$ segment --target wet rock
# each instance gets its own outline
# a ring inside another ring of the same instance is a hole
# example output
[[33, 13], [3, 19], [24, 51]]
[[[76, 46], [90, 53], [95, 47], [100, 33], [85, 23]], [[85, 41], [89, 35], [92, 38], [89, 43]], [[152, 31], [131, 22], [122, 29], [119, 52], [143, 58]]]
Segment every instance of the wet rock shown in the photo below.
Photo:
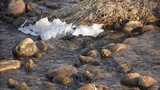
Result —
[[45, 41], [40, 41], [36, 43], [37, 47], [41, 50], [39, 51], [47, 51], [49, 47], [48, 43]]
[[17, 80], [10, 78], [8, 80], [8, 86], [11, 87], [15, 87], [19, 84]]
[[81, 87], [80, 86], [80, 90], [97, 90], [96, 85], [94, 84], [88, 84], [84, 85]]
[[79, 90], [108, 90], [108, 87], [103, 85], [98, 85], [90, 83], [88, 84], [84, 84], [86, 85], [81, 86]]
[[143, 32], [154, 32], [159, 28], [153, 25], [145, 25], [143, 28]]
[[26, 68], [27, 72], [31, 72], [35, 66], [35, 64], [31, 58], [26, 64]]
[[121, 83], [124, 85], [132, 87], [137, 86], [138, 86], [138, 81], [141, 76], [139, 73], [128, 73], [128, 74], [124, 76], [121, 80]]
[[[124, 27], [123, 31], [129, 34], [131, 34], [135, 31], [139, 29], [137, 28], [142, 28], [143, 26], [143, 24], [139, 21], [130, 21], [127, 23], [126, 24]], [[138, 31], [141, 32], [143, 30]]]
[[87, 70], [83, 72], [83, 76], [87, 79], [86, 80], [90, 81], [94, 78], [94, 74], [91, 72]]
[[60, 66], [52, 71], [49, 72], [48, 76], [51, 80], [55, 81], [53, 80], [60, 82], [62, 84], [67, 85], [71, 85], [69, 84], [73, 83], [73, 76], [77, 74], [77, 72], [78, 72], [76, 68], [71, 65], [64, 65]]
[[128, 45], [127, 44], [119, 43], [115, 45], [110, 49], [114, 52], [118, 52], [128, 49]]
[[21, 83], [21, 84], [17, 86], [17, 90], [30, 90], [28, 85], [24, 82]]
[[8, 12], [14, 16], [16, 16], [24, 13], [25, 11], [25, 4], [23, 0], [11, 0], [8, 6]]
[[157, 82], [155, 79], [149, 76], [141, 76], [139, 79], [138, 83], [141, 88], [149, 88], [155, 85]]
[[35, 54], [34, 57], [38, 59], [42, 58], [44, 54], [43, 52], [39, 52]]
[[110, 58], [112, 56], [112, 52], [108, 49], [101, 49], [101, 57], [104, 58]]
[[89, 50], [91, 51], [87, 52], [86, 56], [90, 56], [91, 57], [96, 58], [98, 54], [97, 50]]
[[110, 88], [105, 85], [97, 85], [96, 88], [97, 86], [97, 90], [110, 90], [108, 89]]
[[32, 11], [33, 9], [33, 4], [31, 2], [27, 2], [29, 3], [26, 3], [26, 11]]
[[79, 59], [82, 64], [99, 64], [99, 61], [95, 58], [93, 57], [80, 55]]
[[26, 56], [26, 57], [35, 55], [38, 51], [39, 51], [37, 45], [36, 47], [36, 43], [30, 38], [27, 38], [25, 39], [19, 43], [16, 47], [16, 55], [19, 56]]
[[10, 70], [12, 70], [19, 69], [21, 65], [21, 62], [17, 60], [3, 60], [1, 61], [0, 62], [0, 73]]

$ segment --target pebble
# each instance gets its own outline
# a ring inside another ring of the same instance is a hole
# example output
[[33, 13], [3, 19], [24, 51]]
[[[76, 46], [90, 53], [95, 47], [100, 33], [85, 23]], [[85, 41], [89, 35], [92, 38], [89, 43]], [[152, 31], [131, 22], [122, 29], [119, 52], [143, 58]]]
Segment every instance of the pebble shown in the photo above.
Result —
[[155, 85], [157, 82], [155, 79], [149, 76], [141, 76], [139, 79], [139, 83], [138, 81], [139, 86], [145, 88], [149, 88]]
[[112, 56], [112, 52], [108, 49], [101, 49], [101, 57], [104, 58], [110, 58]]
[[87, 84], [86, 84], [82, 86], [81, 86], [79, 90], [109, 90], [107, 86], [103, 85], [98, 85], [91, 83]]
[[31, 72], [33, 69], [35, 65], [35, 64], [31, 58], [26, 64], [26, 68], [27, 72]]
[[10, 78], [8, 80], [8, 86], [11, 87], [15, 87], [19, 84], [17, 80]]
[[41, 50], [39, 51], [44, 51], [44, 52], [48, 50], [49, 46], [47, 42], [45, 41], [38, 41], [40, 42], [36, 42], [37, 47]]
[[98, 64], [99, 63], [97, 59], [89, 56], [86, 56], [80, 55], [79, 59], [82, 64]]
[[21, 84], [17, 86], [17, 90], [30, 90], [28, 86], [25, 82], [22, 82]]
[[17, 16], [24, 13], [25, 11], [25, 2], [22, 0], [11, 0], [9, 3], [8, 8], [8, 12], [14, 16]]
[[36, 43], [30, 38], [26, 38], [20, 42], [16, 47], [16, 55], [19, 56], [26, 56], [27, 57], [35, 55], [39, 50], [37, 46], [36, 47]]
[[132, 34], [134, 30], [138, 28], [142, 28], [143, 26], [143, 24], [139, 21], [130, 21], [127, 23], [126, 24], [124, 27], [123, 31], [129, 34]]
[[86, 84], [82, 86], [82, 88], [81, 86], [79, 90], [97, 90], [96, 86], [94, 85], [96, 84]]
[[90, 50], [86, 55], [86, 56], [90, 56], [91, 57], [96, 58], [98, 54], [97, 50]]
[[19, 69], [21, 66], [21, 62], [17, 60], [3, 60], [1, 61], [0, 62], [0, 73], [10, 70], [12, 70]]
[[156, 26], [152, 25], [145, 25], [143, 28], [143, 32], [155, 32], [157, 28]]
[[71, 65], [64, 65], [60, 66], [56, 68], [52, 71], [53, 70], [49, 71], [48, 76], [50, 79], [55, 80], [61, 83], [62, 84], [66, 85], [70, 85], [73, 81], [73, 80], [72, 76], [77, 74], [78, 72], [77, 68], [76, 68]]
[[121, 80], [121, 83], [126, 86], [133, 86], [131, 87], [135, 86], [138, 86], [138, 81], [141, 76], [139, 73], [128, 73], [128, 74], [124, 76]]
[[119, 43], [115, 45], [111, 48], [112, 53], [113, 52], [118, 52], [128, 49], [128, 45], [127, 44]]

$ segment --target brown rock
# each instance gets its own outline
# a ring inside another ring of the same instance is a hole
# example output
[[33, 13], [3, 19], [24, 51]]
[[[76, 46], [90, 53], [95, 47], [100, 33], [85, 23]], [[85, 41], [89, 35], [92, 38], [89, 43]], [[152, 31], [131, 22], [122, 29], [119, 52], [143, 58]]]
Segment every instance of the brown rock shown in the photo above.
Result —
[[26, 64], [26, 68], [27, 72], [31, 72], [33, 69], [35, 65], [32, 59], [30, 59]]
[[21, 65], [21, 62], [17, 60], [4, 60], [0, 61], [0, 73], [3, 72], [10, 70], [12, 70], [19, 69]]
[[53, 78], [52, 79], [57, 81], [65, 85], [70, 85], [71, 84], [73, 80], [72, 76], [77, 74], [77, 72], [78, 72], [76, 68], [71, 65], [64, 65], [60, 66], [52, 71], [48, 72], [50, 73], [48, 74], [49, 78]]
[[118, 43], [120, 44], [117, 44], [111, 48], [113, 52], [118, 52], [128, 49], [128, 45], [126, 44]]
[[147, 88], [149, 88], [155, 85], [157, 82], [155, 79], [149, 76], [141, 76], [139, 79], [138, 83], [140, 87]]
[[24, 81], [22, 84], [21, 82], [21, 84], [17, 86], [17, 90], [30, 90], [28, 86]]
[[108, 90], [108, 87], [103, 85], [97, 85], [90, 83], [88, 84], [86, 84], [81, 87], [80, 86], [80, 90]]
[[97, 90], [109, 90], [109, 88], [107, 86], [103, 85], [97, 85], [96, 88], [97, 86]]
[[14, 16], [16, 16], [24, 13], [25, 11], [25, 4], [23, 0], [11, 0], [8, 6], [8, 9], [9, 13], [13, 15]]
[[16, 55], [19, 56], [33, 56], [34, 55], [39, 51], [34, 41], [30, 38], [27, 38], [25, 39], [19, 43], [16, 47]]
[[112, 56], [112, 52], [110, 50], [106, 49], [101, 49], [101, 57], [104, 58], [108, 58]]
[[139, 73], [128, 73], [128, 74], [124, 76], [121, 80], [121, 83], [124, 85], [129, 86], [133, 86], [131, 87], [135, 86], [138, 86], [138, 81], [141, 76]]
[[96, 85], [94, 84], [86, 84], [81, 87], [80, 86], [80, 90], [97, 90]]
[[98, 53], [97, 50], [91, 50], [85, 55], [88, 56], [96, 58]]
[[39, 51], [47, 51], [49, 47], [48, 43], [44, 41], [40, 41], [36, 43], [37, 47], [41, 50]]
[[97, 59], [89, 56], [86, 56], [80, 55], [79, 59], [82, 64], [98, 64], [98, 63]]
[[157, 30], [158, 28], [156, 26], [152, 25], [145, 25], [143, 28], [143, 32], [153, 32]]
[[143, 26], [143, 24], [139, 21], [130, 21], [127, 23], [126, 24], [123, 30], [124, 30], [124, 32], [131, 34], [133, 31], [134, 30], [138, 28], [142, 28]]
[[11, 87], [16, 87], [18, 85], [18, 81], [14, 79], [10, 78], [8, 80], [8, 86]]

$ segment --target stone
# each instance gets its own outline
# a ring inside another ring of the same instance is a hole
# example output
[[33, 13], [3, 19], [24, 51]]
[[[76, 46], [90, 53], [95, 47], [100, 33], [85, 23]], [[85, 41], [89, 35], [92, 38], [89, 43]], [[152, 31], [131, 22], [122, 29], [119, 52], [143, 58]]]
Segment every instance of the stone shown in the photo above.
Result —
[[36, 43], [37, 47], [41, 50], [39, 51], [47, 51], [49, 47], [48, 43], [45, 41], [40, 41]]
[[80, 55], [79, 59], [82, 64], [98, 64], [99, 63], [97, 59], [89, 56], [86, 56]]
[[124, 84], [122, 85], [133, 87], [138, 86], [138, 81], [141, 76], [139, 73], [128, 73], [128, 74], [124, 76], [121, 80], [121, 84]]
[[39, 50], [37, 46], [36, 47], [36, 43], [30, 38], [26, 38], [20, 42], [16, 47], [16, 55], [19, 56], [26, 56], [27, 57], [35, 55]]
[[143, 24], [139, 21], [130, 21], [127, 23], [126, 24], [124, 27], [123, 31], [129, 34], [132, 34], [134, 31], [135, 30], [138, 28], [142, 28], [143, 26]]
[[87, 84], [86, 84], [82, 86], [81, 86], [79, 90], [108, 90], [108, 87], [104, 85], [98, 85], [91, 83]]
[[143, 32], [154, 32], [159, 28], [153, 25], [144, 25], [143, 30], [142, 28]]
[[15, 87], [19, 84], [17, 80], [10, 78], [8, 80], [8, 86], [11, 87]]
[[94, 84], [86, 84], [81, 87], [80, 88], [79, 90], [97, 90], [96, 85]]
[[98, 54], [97, 50], [89, 50], [91, 51], [87, 52], [86, 56], [90, 56], [91, 57], [96, 58]]
[[71, 65], [63, 65], [61, 66], [60, 66], [56, 68], [52, 71], [49, 71], [48, 76], [51, 80], [54, 80], [60, 82], [62, 84], [66, 85], [70, 85], [73, 81], [73, 76], [77, 74], [78, 73], [77, 68], [76, 68]]
[[110, 90], [108, 89], [110, 88], [105, 85], [97, 85], [96, 88], [97, 86], [97, 90]]
[[31, 58], [26, 64], [26, 68], [27, 72], [31, 72], [35, 66], [35, 64]]
[[23, 0], [11, 0], [8, 6], [8, 12], [14, 16], [16, 16], [24, 13], [25, 11], [25, 4]]
[[149, 88], [155, 85], [157, 82], [155, 79], [149, 76], [141, 76], [139, 79], [138, 83], [140, 87], [147, 88]]
[[86, 69], [83, 73], [83, 76], [88, 80], [92, 80], [94, 78], [94, 74], [91, 72], [87, 70]]
[[12, 70], [19, 69], [21, 66], [21, 62], [17, 60], [3, 60], [1, 61], [0, 62], [0, 73], [10, 70]]
[[101, 57], [104, 58], [108, 58], [112, 57], [112, 52], [108, 49], [101, 49]]
[[118, 52], [128, 49], [128, 45], [127, 44], [119, 43], [115, 45], [111, 48], [112, 52]]
[[21, 84], [17, 86], [17, 90], [30, 90], [28, 86], [25, 82], [22, 82]]

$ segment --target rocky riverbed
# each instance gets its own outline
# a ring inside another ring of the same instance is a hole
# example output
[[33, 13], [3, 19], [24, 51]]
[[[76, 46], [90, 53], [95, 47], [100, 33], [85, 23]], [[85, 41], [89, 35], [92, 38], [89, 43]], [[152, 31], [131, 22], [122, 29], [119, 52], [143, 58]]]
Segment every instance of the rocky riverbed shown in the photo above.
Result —
[[[28, 18], [29, 22], [27, 23], [32, 23], [41, 17], [35, 15], [32, 11], [32, 13], [27, 13], [24, 15], [16, 17], [5, 16], [1, 16], [0, 25], [0, 90], [160, 90], [160, 60], [160, 41], [159, 43], [160, 35], [159, 29], [160, 31], [159, 23], [154, 23], [147, 25], [139, 21], [129, 21], [123, 25], [123, 29], [119, 29], [113, 28], [113, 30], [109, 30], [105, 28], [105, 32], [104, 32], [97, 37], [77, 36], [79, 37], [67, 37], [59, 39], [52, 39], [45, 41], [41, 41], [39, 37], [35, 37], [22, 33], [17, 30], [18, 25], [26, 19]], [[57, 10], [63, 10], [68, 7], [74, 5], [80, 1], [78, 0], [54, 0], [54, 3], [49, 1], [44, 5]], [[43, 6], [43, 1], [38, 4]], [[61, 4], [56, 6], [55, 2]], [[42, 12], [44, 8], [41, 7]], [[34, 16], [29, 17], [30, 14]], [[9, 21], [2, 21], [7, 20]]]

